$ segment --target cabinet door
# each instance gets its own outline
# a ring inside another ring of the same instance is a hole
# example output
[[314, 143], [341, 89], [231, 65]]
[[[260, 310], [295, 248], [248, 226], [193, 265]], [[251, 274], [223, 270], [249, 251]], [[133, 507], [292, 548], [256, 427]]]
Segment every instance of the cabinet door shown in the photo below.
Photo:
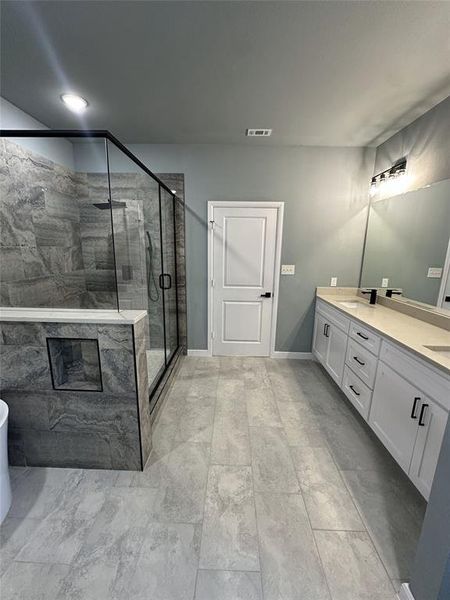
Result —
[[404, 470], [408, 473], [418, 429], [418, 418], [421, 407], [421, 398], [415, 387], [410, 384], [386, 365], [380, 361], [378, 367], [369, 418], [369, 423], [376, 434]]
[[348, 336], [334, 325], [330, 325], [327, 329], [328, 341], [328, 347], [326, 363], [325, 365], [329, 373], [339, 386], [341, 386], [346, 354]]
[[424, 398], [422, 404], [419, 424], [417, 437], [410, 469], [410, 478], [422, 494], [428, 500], [432, 484], [447, 421], [448, 413], [431, 400]]
[[313, 348], [318, 359], [322, 364], [325, 364], [326, 360], [329, 338], [325, 336], [325, 330], [326, 320], [320, 313], [316, 312], [315, 317], [315, 322], [314, 339]]

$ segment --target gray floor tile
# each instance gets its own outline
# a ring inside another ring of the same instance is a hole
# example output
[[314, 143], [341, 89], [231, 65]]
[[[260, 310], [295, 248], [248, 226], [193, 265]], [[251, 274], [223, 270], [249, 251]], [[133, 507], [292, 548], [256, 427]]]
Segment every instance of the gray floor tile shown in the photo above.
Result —
[[131, 598], [135, 600], [192, 600], [194, 592], [198, 562], [200, 530], [200, 525], [151, 523], [145, 532], [145, 538], [134, 567], [129, 570], [129, 576], [122, 578], [114, 587], [112, 598], [116, 600]]
[[252, 462], [255, 491], [284, 492], [294, 493], [299, 492], [299, 486], [291, 457], [287, 439], [283, 429], [274, 427], [250, 427], [250, 434], [252, 454]]
[[296, 494], [266, 494], [256, 493], [257, 520], [260, 544], [262, 581], [265, 600], [331, 600], [304, 504], [301, 496]]
[[151, 488], [156, 488], [160, 490], [160, 501], [157, 508], [158, 514], [157, 519], [166, 522], [199, 523], [203, 517], [204, 499], [210, 455], [210, 446], [206, 444], [194, 443], [180, 443], [171, 452], [152, 463], [148, 464], [144, 472], [135, 474], [131, 483], [132, 487]]
[[2, 600], [55, 600], [61, 597], [58, 592], [62, 581], [67, 572], [69, 567], [65, 565], [28, 563], [13, 562], [3, 576], [1, 580], [1, 596]]
[[202, 536], [200, 560], [200, 567], [207, 569], [233, 569], [253, 571], [259, 569], [258, 547], [254, 499], [251, 472], [251, 468], [247, 467], [212, 465], [209, 471]]
[[292, 447], [291, 452], [310, 520], [313, 529], [348, 530], [364, 531], [365, 528], [351, 497], [337, 469], [329, 452], [326, 448]]
[[194, 600], [263, 600], [261, 581], [261, 576], [259, 572], [223, 571], [219, 571], [199, 570], [197, 579], [196, 594]]
[[247, 465], [251, 464], [250, 447], [246, 408], [242, 397], [230, 396], [219, 394], [216, 405], [211, 450], [211, 462], [216, 464]]
[[1, 525], [0, 530], [0, 576], [9, 566], [12, 561], [27, 542], [41, 523], [40, 519], [15, 518], [7, 517]]
[[351, 599], [366, 600], [395, 600], [395, 592], [390, 580], [367, 533], [360, 532], [316, 531], [314, 533], [333, 600], [347, 600]]
[[208, 397], [188, 399], [184, 403], [179, 417], [177, 430], [175, 436], [176, 441], [211, 443], [215, 404], [215, 398]]
[[246, 391], [245, 396], [249, 425], [252, 426], [281, 427], [282, 426], [276, 402], [271, 387], [260, 387], [262, 388], [251, 389]]
[[390, 577], [407, 581], [409, 578], [426, 508], [426, 502], [400, 472], [395, 475], [395, 471], [380, 472], [376, 471], [344, 471], [343, 475], [344, 479]]
[[278, 406], [282, 423], [290, 446], [325, 446], [326, 442], [319, 421], [308, 404], [302, 403], [296, 403], [278, 402]]

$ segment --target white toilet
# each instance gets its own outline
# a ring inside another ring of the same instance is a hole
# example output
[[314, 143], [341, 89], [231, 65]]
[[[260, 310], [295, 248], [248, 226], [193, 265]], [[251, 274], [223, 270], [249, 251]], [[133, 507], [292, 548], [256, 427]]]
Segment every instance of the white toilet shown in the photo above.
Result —
[[8, 448], [7, 444], [8, 430], [8, 405], [2, 400], [0, 400], [0, 523], [2, 523], [8, 512], [11, 505], [11, 492], [8, 463]]

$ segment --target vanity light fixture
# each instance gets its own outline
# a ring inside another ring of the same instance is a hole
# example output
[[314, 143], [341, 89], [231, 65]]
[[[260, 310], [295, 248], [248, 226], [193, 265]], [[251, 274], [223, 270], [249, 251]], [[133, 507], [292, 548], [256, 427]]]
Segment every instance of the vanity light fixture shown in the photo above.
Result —
[[84, 112], [88, 105], [88, 103], [85, 99], [80, 96], [71, 93], [67, 93], [60, 96], [61, 100], [66, 106], [70, 110], [75, 113], [80, 114]]
[[402, 192], [406, 178], [406, 170], [407, 158], [402, 158], [392, 166], [372, 177], [369, 192], [370, 197], [373, 197], [377, 195], [394, 195]]

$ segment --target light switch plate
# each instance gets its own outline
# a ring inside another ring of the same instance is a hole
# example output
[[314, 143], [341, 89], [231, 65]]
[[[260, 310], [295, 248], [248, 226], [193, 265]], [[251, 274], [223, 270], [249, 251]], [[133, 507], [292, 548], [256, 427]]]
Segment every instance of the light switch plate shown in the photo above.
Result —
[[331, 279], [330, 286], [332, 287], [336, 287], [337, 285], [337, 277], [332, 277]]
[[441, 278], [442, 276], [442, 268], [438, 267], [430, 267], [428, 270], [427, 278]]
[[387, 288], [389, 283], [389, 279], [387, 278], [382, 278], [381, 287], [383, 288]]
[[295, 265], [282, 265], [281, 268], [281, 274], [284, 275], [294, 275], [295, 273]]

